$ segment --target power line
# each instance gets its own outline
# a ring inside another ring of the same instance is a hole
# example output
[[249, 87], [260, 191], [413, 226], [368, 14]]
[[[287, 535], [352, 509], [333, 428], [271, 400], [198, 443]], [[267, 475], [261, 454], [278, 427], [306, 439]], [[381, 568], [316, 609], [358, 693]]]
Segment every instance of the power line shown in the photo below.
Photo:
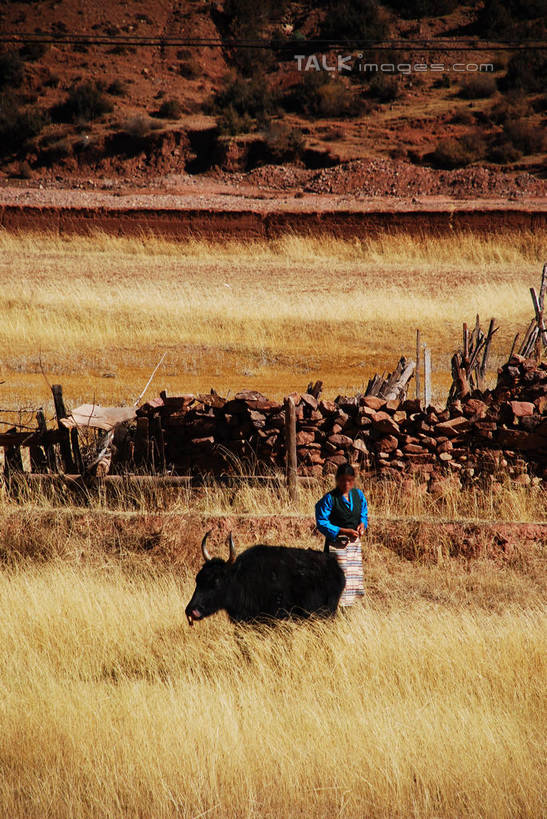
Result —
[[226, 49], [241, 48], [289, 51], [331, 50], [340, 48], [384, 50], [389, 51], [405, 50], [432, 51], [491, 51], [502, 50], [547, 49], [547, 42], [540, 40], [513, 41], [507, 40], [487, 41], [472, 39], [456, 42], [452, 39], [428, 39], [380, 41], [355, 39], [350, 42], [338, 39], [314, 39], [293, 41], [289, 40], [259, 39], [254, 40], [207, 38], [193, 38], [168, 36], [75, 34], [22, 33], [0, 33], [0, 43], [13, 45], [34, 43], [62, 45], [82, 45], [152, 47], [221, 48]]

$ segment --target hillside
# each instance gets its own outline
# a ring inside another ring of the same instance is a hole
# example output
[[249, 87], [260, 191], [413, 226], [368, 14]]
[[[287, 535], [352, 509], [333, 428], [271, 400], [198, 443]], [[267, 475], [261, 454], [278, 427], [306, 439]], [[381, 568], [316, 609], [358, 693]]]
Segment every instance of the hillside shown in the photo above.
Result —
[[[80, 180], [105, 181], [125, 177], [142, 186], [157, 176], [203, 174], [241, 184], [299, 189], [312, 171], [342, 166], [332, 183], [342, 188], [355, 176], [355, 162], [389, 161], [408, 175], [419, 166], [439, 170], [490, 167], [485, 185], [469, 183], [471, 196], [481, 196], [506, 184], [495, 180], [499, 172], [520, 172], [520, 189], [538, 191], [527, 175], [545, 176], [545, 52], [538, 48], [477, 51], [469, 46], [470, 38], [508, 39], [521, 43], [542, 35], [543, 2], [503, 4], [490, 0], [482, 8], [444, 0], [418, 0], [377, 5], [373, 0], [333, 0], [317, 3], [287, 2], [255, 4], [247, 0], [216, 2], [168, 0], [128, 0], [109, 5], [75, 0], [29, 0], [4, 4], [0, 10], [0, 28], [4, 41], [0, 55], [0, 178], [60, 182]], [[314, 70], [316, 63], [295, 54], [322, 55], [307, 41], [318, 38], [342, 43], [338, 49], [325, 49], [323, 66], [333, 68], [339, 54], [352, 71]], [[408, 50], [359, 51], [361, 40], [409, 42]], [[377, 194], [400, 195], [396, 169]], [[240, 42], [274, 41], [273, 48], [246, 48]], [[289, 174], [256, 168], [291, 165]], [[189, 40], [216, 43], [209, 46], [179, 43]], [[410, 193], [427, 176], [419, 171]], [[424, 47], [424, 40], [438, 42], [440, 47]], [[370, 60], [379, 70], [362, 69]], [[482, 178], [474, 169], [468, 180]]]

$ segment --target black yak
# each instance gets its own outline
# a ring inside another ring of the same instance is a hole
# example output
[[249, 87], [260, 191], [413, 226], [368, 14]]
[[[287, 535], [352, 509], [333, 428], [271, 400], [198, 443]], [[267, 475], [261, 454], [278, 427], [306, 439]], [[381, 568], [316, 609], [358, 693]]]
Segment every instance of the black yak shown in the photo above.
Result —
[[230, 619], [234, 622], [264, 621], [292, 617], [308, 617], [312, 614], [330, 615], [335, 613], [345, 584], [345, 577], [334, 556], [324, 552], [280, 546], [255, 545], [236, 557], [232, 534], [228, 537], [229, 557], [227, 561], [210, 556], [207, 547], [209, 532], [204, 536], [201, 547], [205, 563], [197, 575], [195, 591], [185, 611], [190, 625], [222, 609], [226, 610]]

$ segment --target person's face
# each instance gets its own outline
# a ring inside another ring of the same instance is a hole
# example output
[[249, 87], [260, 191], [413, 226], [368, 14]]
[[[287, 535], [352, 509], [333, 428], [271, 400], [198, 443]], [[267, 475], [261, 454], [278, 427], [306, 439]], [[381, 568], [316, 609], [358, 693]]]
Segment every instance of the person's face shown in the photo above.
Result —
[[337, 487], [343, 494], [347, 494], [355, 485], [355, 477], [348, 475], [344, 475], [337, 477], [336, 482]]

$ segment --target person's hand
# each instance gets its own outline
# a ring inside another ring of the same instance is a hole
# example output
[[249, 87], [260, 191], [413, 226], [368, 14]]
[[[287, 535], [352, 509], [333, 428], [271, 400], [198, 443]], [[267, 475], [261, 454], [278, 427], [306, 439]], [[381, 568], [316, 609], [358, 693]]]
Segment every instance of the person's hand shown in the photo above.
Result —
[[363, 522], [361, 522], [357, 528], [357, 532], [359, 537], [363, 537], [366, 531], [365, 526]]
[[357, 538], [359, 535], [357, 530], [346, 528], [340, 528], [339, 533], [341, 535], [347, 536], [353, 539]]

